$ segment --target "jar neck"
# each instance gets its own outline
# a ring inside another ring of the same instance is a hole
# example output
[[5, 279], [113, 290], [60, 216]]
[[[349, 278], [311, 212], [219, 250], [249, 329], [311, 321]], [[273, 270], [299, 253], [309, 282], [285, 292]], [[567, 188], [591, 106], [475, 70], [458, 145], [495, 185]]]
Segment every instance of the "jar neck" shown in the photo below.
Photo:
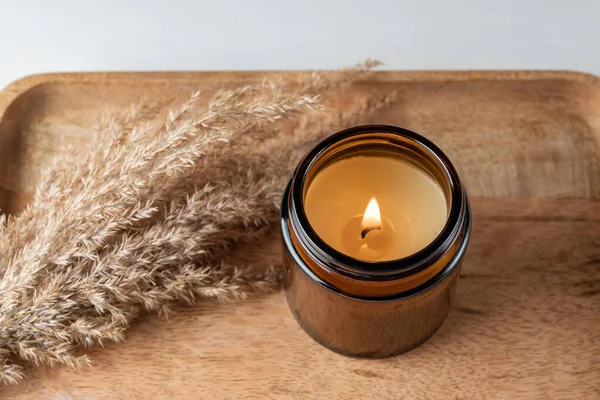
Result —
[[[448, 268], [461, 258], [470, 236], [471, 218], [468, 198], [454, 167], [440, 149], [426, 139], [413, 132], [397, 127], [375, 125], [351, 128], [331, 136], [317, 146], [303, 159], [286, 189], [282, 205], [282, 229], [286, 243], [308, 270], [320, 280], [346, 294], [363, 298], [378, 298], [410, 293], [427, 285], [446, 273]], [[303, 205], [306, 188], [313, 176], [326, 165], [366, 147], [406, 154], [433, 176], [443, 189], [449, 206], [447, 223], [436, 239], [429, 245], [417, 253], [401, 259], [381, 262], [367, 262], [350, 257], [337, 251], [321, 240], [309, 224]]]

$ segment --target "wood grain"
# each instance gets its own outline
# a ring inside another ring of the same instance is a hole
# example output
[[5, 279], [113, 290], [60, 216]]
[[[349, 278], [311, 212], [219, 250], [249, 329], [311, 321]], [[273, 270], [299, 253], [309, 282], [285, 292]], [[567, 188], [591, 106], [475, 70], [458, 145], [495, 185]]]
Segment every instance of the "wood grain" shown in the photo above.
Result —
[[[346, 398], [485, 399], [600, 399], [600, 83], [592, 76], [559, 72], [519, 72], [421, 73], [385, 72], [358, 86], [349, 98], [371, 91], [401, 90], [401, 98], [394, 106], [362, 122], [396, 124], [425, 134], [443, 148], [459, 168], [473, 197], [474, 221], [473, 239], [464, 261], [453, 311], [438, 333], [424, 345], [404, 355], [386, 360], [364, 360], [343, 357], [318, 345], [306, 335], [291, 316], [282, 293], [230, 305], [206, 303], [181, 308], [167, 321], [149, 315], [133, 326], [127, 342], [91, 350], [95, 367], [78, 372], [67, 368], [28, 370], [28, 380], [19, 386], [0, 388], [1, 399], [279, 398], [283, 399]], [[86, 139], [99, 116], [146, 97], [159, 101], [183, 98], [193, 89], [204, 89], [206, 98], [218, 87], [259, 80], [265, 73], [141, 73], [41, 75], [16, 82], [0, 95], [0, 207], [15, 212], [25, 203], [41, 168], [68, 143], [85, 152]], [[262, 245], [239, 250], [242, 258], [259, 254], [276, 260], [280, 257], [277, 234]]]

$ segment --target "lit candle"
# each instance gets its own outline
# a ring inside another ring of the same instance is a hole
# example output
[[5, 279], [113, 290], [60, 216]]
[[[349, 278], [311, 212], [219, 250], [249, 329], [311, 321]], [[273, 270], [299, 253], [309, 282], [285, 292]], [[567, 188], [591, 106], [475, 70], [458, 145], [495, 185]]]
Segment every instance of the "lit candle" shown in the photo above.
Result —
[[336, 250], [354, 258], [366, 261], [383, 261], [403, 258], [419, 251], [432, 242], [442, 230], [446, 222], [448, 205], [442, 188], [429, 173], [405, 158], [383, 155], [361, 155], [345, 158], [327, 166], [317, 174], [309, 186], [304, 201], [305, 211], [310, 224], [320, 238]]
[[386, 357], [406, 352], [427, 340], [441, 325], [450, 311], [461, 264], [471, 234], [471, 214], [467, 194], [453, 165], [444, 153], [427, 139], [413, 132], [394, 126], [371, 125], [350, 128], [332, 135], [315, 146], [298, 165], [283, 195], [281, 213], [285, 288], [287, 300], [294, 316], [309, 335], [332, 350], [359, 357]]

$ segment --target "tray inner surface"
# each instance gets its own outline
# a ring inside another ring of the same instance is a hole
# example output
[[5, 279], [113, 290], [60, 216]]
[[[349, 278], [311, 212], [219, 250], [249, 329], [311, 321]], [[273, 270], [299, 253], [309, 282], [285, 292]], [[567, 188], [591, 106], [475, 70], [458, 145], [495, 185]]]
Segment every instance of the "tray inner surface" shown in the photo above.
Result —
[[[75, 398], [144, 398], [149, 389], [166, 398], [186, 398], [193, 392], [204, 398], [229, 398], [244, 393], [249, 397], [308, 398], [503, 398], [507, 397], [595, 399], [600, 395], [600, 121], [600, 84], [592, 77], [571, 73], [415, 73], [385, 72], [347, 92], [348, 100], [372, 91], [389, 92], [400, 89], [397, 103], [360, 122], [394, 124], [420, 132], [438, 144], [456, 164], [472, 198], [474, 210], [474, 235], [464, 263], [454, 309], [440, 331], [424, 345], [403, 356], [382, 360], [360, 360], [342, 357], [317, 345], [299, 328], [289, 312], [282, 293], [232, 305], [204, 304], [181, 308], [167, 321], [151, 315], [132, 327], [127, 342], [91, 351], [95, 368], [78, 372], [66, 368], [29, 370], [29, 381], [12, 388], [0, 388], [1, 398], [32, 398], [52, 396]], [[206, 99], [220, 86], [259, 81], [264, 73], [232, 73], [103, 74], [33, 77], [9, 87], [0, 97], [5, 107], [0, 126], [0, 208], [14, 213], [22, 208], [28, 199], [42, 168], [67, 145], [83, 152], [100, 117], [144, 98], [176, 103], [198, 88]], [[276, 232], [269, 242], [241, 250], [242, 257], [258, 251], [277, 262], [279, 245]], [[344, 107], [345, 99], [340, 97], [338, 107]]]

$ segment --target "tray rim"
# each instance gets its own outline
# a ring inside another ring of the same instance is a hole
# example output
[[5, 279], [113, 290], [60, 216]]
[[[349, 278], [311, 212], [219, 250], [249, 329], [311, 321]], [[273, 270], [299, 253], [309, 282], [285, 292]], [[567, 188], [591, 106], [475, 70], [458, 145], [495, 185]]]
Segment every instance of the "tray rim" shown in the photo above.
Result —
[[[126, 81], [130, 83], [133, 81], [162, 83], [178, 81], [183, 81], [204, 77], [208, 79], [220, 76], [228, 76], [233, 81], [259, 77], [268, 74], [290, 74], [309, 71], [305, 70], [190, 70], [172, 71], [100, 71], [78, 72], [57, 72], [33, 74], [20, 78], [10, 83], [0, 91], [0, 124], [8, 109], [13, 102], [35, 88], [49, 84], [66, 83], [70, 82], [79, 83], [95, 83], [104, 82], [117, 83]], [[378, 81], [454, 81], [485, 80], [519, 80], [526, 81], [546, 79], [557, 79], [578, 82], [600, 88], [600, 76], [591, 73], [572, 70], [382, 70], [376, 72], [374, 76]]]

